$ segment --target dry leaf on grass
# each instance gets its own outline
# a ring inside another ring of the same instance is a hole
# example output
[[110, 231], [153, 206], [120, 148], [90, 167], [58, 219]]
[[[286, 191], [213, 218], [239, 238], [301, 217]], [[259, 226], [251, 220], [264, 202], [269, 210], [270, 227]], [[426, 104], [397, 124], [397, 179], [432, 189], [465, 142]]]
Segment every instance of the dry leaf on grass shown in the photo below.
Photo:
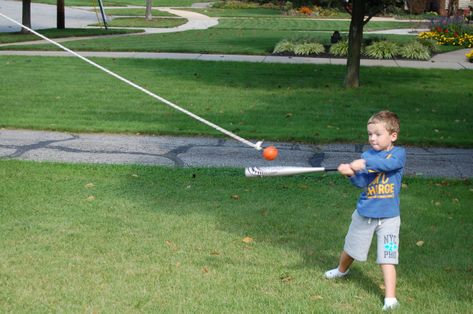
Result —
[[310, 298], [310, 300], [315, 301], [322, 300], [323, 298], [322, 296], [318, 295], [312, 295]]
[[242, 240], [242, 242], [249, 244], [249, 243], [253, 243], [254, 241], [254, 239], [248, 236], [246, 238], [245, 236]]
[[421, 241], [417, 241], [416, 244], [419, 248], [420, 247], [424, 245], [424, 241], [420, 240]]

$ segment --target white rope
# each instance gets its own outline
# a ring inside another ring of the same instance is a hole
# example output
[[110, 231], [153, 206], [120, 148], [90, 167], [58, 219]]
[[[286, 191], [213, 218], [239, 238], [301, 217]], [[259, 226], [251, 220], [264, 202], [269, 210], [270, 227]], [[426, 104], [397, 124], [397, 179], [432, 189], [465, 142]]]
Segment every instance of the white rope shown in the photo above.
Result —
[[221, 127], [189, 111], [159, 96], [123, 77], [111, 71], [106, 68], [101, 66], [73, 51], [58, 43], [35, 31], [29, 28], [9, 17], [4, 15], [0, 11], [0, 16], [26, 29], [32, 33], [53, 44], [99, 69], [135, 88], [164, 103], [169, 106], [205, 124], [230, 137], [242, 143], [259, 150], [263, 149], [261, 148], [262, 141], [256, 142], [258, 143], [253, 143]]

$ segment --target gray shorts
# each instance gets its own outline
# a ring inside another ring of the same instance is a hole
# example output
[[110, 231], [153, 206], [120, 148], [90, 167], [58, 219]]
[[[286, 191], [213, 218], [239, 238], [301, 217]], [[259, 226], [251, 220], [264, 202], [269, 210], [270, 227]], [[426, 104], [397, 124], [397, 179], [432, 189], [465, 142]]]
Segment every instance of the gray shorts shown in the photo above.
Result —
[[386, 218], [379, 219], [375, 218], [367, 218], [359, 215], [356, 209], [352, 216], [352, 221], [345, 239], [344, 251], [353, 258], [358, 261], [366, 261], [374, 233], [376, 232], [377, 238], [377, 264], [398, 264], [399, 252], [398, 253], [399, 241], [400, 217]]

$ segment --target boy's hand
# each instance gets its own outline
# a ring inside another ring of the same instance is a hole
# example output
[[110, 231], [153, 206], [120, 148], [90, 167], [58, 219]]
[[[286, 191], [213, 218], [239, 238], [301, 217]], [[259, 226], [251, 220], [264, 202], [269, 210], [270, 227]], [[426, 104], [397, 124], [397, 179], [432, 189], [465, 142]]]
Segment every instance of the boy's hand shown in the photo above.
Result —
[[339, 172], [341, 174], [345, 176], [351, 177], [351, 176], [355, 175], [355, 173], [351, 167], [350, 164], [340, 164], [337, 169]]
[[354, 172], [358, 171], [363, 170], [366, 168], [366, 161], [363, 159], [358, 159], [353, 161], [352, 161], [349, 166]]

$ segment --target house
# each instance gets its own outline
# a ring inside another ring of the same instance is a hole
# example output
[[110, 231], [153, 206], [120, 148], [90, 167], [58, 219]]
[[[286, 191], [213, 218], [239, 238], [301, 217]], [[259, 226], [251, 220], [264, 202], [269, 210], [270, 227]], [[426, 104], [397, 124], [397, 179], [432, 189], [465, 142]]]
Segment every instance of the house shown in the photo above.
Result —
[[473, 5], [473, 0], [437, 0], [439, 3], [439, 9], [437, 12], [441, 15], [445, 16], [449, 14], [448, 13], [449, 5], [453, 5], [454, 10], [457, 12], [457, 15], [469, 15], [470, 10]]

